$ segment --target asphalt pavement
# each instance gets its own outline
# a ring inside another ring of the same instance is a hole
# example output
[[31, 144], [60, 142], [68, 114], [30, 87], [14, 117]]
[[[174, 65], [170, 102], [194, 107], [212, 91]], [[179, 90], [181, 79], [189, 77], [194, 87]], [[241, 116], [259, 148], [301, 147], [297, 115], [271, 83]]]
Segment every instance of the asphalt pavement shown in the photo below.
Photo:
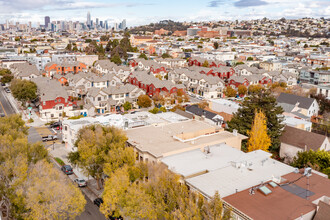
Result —
[[85, 198], [87, 202], [87, 203], [85, 207], [85, 210], [81, 215], [76, 217], [76, 220], [106, 220], [105, 216], [100, 212], [98, 207], [95, 205], [93, 203], [85, 194]]
[[11, 103], [8, 100], [6, 96], [6, 92], [4, 90], [2, 86], [0, 86], [0, 113], [4, 113], [6, 115], [16, 114], [16, 113], [12, 106], [11, 107]]

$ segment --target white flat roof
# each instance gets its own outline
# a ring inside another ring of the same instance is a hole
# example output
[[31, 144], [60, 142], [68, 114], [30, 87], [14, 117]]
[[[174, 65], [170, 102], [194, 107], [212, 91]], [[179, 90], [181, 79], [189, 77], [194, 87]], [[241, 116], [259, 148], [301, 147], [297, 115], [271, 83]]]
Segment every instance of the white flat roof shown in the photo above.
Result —
[[[285, 164], [270, 158], [270, 156], [265, 152], [260, 150], [247, 153], [243, 157], [238, 159], [242, 162], [237, 163], [238, 161], [229, 162], [226, 166], [192, 178], [186, 179], [187, 184], [198, 190], [208, 197], [212, 197], [217, 190], [222, 198], [249, 188], [285, 175], [294, 171], [294, 168]], [[232, 157], [235, 159], [236, 155]]]
[[211, 99], [212, 102], [227, 106], [234, 108], [238, 108], [237, 109], [241, 106], [239, 104], [230, 100], [228, 100], [220, 98], [221, 99]]
[[311, 127], [312, 123], [311, 122], [303, 120], [304, 119], [299, 119], [289, 116], [285, 116], [284, 121], [285, 124], [291, 126], [295, 127], [296, 126], [302, 124], [306, 125], [310, 125]]

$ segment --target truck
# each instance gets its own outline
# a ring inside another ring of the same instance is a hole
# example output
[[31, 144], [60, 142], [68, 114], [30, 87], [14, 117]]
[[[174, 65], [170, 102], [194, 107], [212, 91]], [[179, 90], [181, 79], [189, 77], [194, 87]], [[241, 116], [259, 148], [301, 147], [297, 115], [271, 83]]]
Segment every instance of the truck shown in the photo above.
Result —
[[50, 141], [57, 140], [57, 136], [55, 135], [46, 135], [48, 136], [43, 136], [42, 139], [43, 143], [44, 142]]

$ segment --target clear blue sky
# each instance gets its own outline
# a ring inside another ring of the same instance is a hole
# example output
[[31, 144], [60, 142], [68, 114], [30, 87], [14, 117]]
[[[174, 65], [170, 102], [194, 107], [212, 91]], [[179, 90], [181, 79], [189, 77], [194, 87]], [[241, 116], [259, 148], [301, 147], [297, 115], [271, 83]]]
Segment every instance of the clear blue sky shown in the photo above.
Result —
[[220, 20], [237, 20], [263, 18], [279, 18], [283, 17], [290, 18], [313, 17], [330, 17], [330, 0], [229, 0], [130, 0], [33, 0], [0, 0], [0, 23], [4, 23], [6, 19], [22, 22], [30, 21], [43, 23], [44, 16], [49, 15], [52, 20], [73, 20], [86, 21], [86, 15], [89, 10], [93, 19], [98, 18], [101, 20], [107, 20], [111, 23], [118, 22], [125, 18], [128, 26], [139, 25], [166, 19], [171, 19], [177, 21], [197, 21]]

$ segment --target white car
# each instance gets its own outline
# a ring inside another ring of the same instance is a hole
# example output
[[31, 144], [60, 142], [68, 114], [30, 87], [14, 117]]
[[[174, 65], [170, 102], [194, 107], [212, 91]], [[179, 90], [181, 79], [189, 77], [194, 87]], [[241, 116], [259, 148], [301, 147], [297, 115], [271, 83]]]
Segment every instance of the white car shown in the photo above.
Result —
[[82, 187], [87, 186], [87, 184], [86, 180], [85, 180], [81, 178], [78, 178], [73, 181], [76, 183], [77, 183], [78, 187]]

